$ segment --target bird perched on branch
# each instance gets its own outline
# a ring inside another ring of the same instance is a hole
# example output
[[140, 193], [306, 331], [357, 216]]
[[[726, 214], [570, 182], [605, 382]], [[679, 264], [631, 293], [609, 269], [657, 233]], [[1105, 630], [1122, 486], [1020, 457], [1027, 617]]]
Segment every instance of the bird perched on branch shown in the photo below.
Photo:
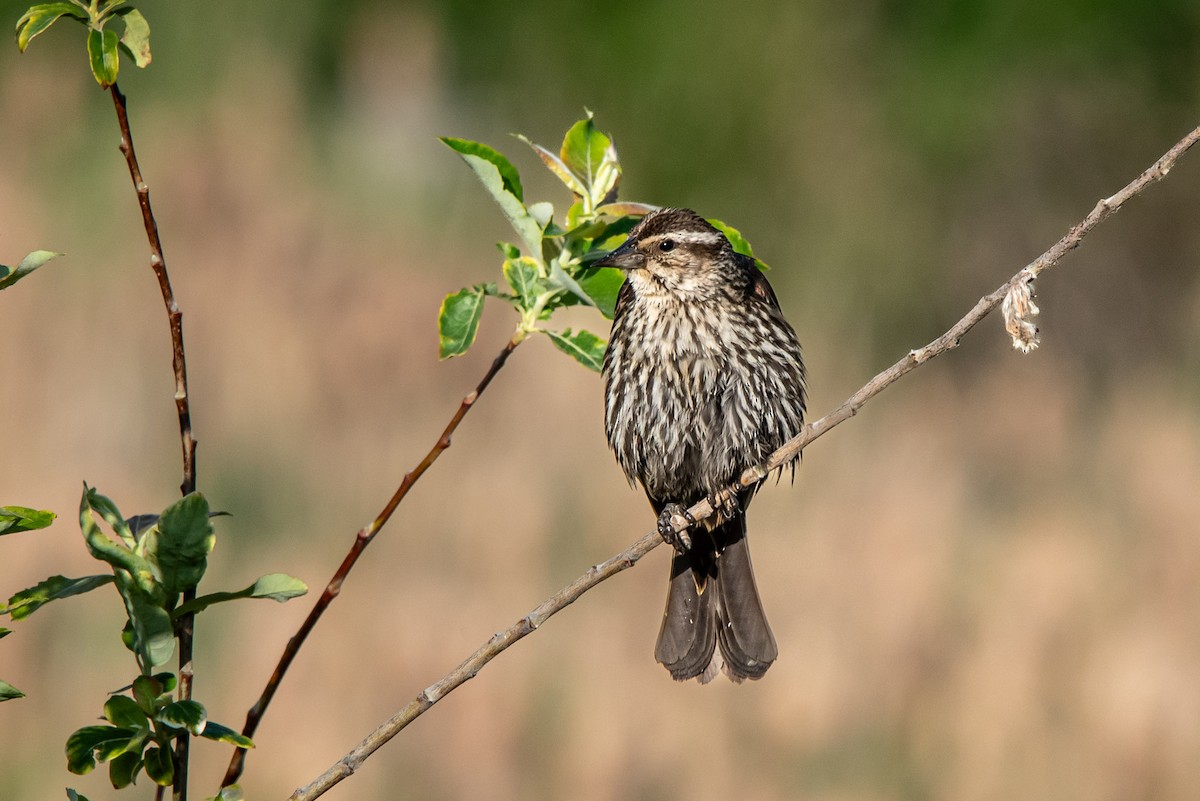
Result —
[[[677, 681], [695, 678], [706, 684], [721, 670], [735, 682], [762, 677], [779, 653], [761, 604], [747, 547], [745, 511], [759, 484], [730, 497], [717, 494], [801, 430], [805, 408], [805, 372], [797, 336], [781, 311], [775, 294], [753, 258], [735, 252], [726, 236], [692, 210], [667, 208], [649, 213], [632, 229], [626, 242], [596, 263], [627, 272], [615, 309], [610, 341], [604, 358], [606, 436], [629, 481], [640, 481], [659, 519], [659, 532], [674, 549], [669, 592], [655, 655]], [[677, 535], [674, 522], [694, 522], [686, 509], [707, 497], [717, 512]]]

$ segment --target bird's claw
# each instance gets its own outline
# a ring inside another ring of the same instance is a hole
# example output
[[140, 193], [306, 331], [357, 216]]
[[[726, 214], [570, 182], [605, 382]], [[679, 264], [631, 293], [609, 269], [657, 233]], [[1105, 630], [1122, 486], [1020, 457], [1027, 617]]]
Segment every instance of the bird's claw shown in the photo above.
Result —
[[678, 503], [668, 503], [663, 509], [659, 516], [658, 523], [658, 530], [665, 543], [673, 547], [677, 553], [682, 554], [687, 552], [693, 545], [687, 529], [696, 522], [685, 506]]
[[736, 494], [726, 490], [722, 490], [709, 495], [707, 499], [714, 512], [723, 520], [730, 520], [738, 516], [741, 512], [740, 505]]

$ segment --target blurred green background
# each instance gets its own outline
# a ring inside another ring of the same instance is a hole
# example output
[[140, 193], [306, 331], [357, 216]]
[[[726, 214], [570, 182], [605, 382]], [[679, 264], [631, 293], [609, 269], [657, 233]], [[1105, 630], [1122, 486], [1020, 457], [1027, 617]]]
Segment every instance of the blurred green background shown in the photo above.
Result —
[[[512, 238], [500, 213], [438, 134], [485, 140], [514, 158], [531, 198], [570, 202], [511, 131], [552, 146], [587, 106], [621, 149], [624, 199], [690, 207], [739, 227], [753, 243], [808, 351], [814, 413], [827, 412], [877, 371], [939, 333], [1200, 122], [1200, 6], [1190, 1], [695, 3], [145, 1], [156, 60], [145, 73], [126, 64], [120, 75], [185, 322], [201, 485], [223, 517], [206, 589], [242, 588], [262, 572], [288, 571], [321, 588], [353, 540], [432, 441], [506, 339], [515, 317], [489, 306], [473, 352], [438, 364], [435, 316], [445, 293], [498, 276], [496, 240]], [[955, 351], [897, 385], [806, 455], [795, 484], [766, 488], [750, 513], [759, 581], [783, 656], [756, 685], [675, 685], [651, 659], [668, 569], [665, 549], [583, 598], [430, 712], [328, 796], [335, 799], [1054, 799], [1193, 799], [1200, 775], [1200, 155], [1193, 153], [1039, 282], [1043, 348], [1015, 355], [998, 319], [988, 319]], [[519, 350], [361, 564], [301, 655], [259, 732], [244, 784], [249, 799], [286, 797], [504, 625], [653, 525], [649, 508], [623, 481], [603, 442], [600, 379], [536, 339]], [[0, 542], [0, 593], [6, 595], [52, 574], [94, 573], [73, 518], [84, 479], [112, 497], [127, 515], [161, 509], [176, 496], [180, 470], [166, 325], [108, 99], [87, 72], [81, 28], [61, 23], [19, 56], [11, 40], [0, 50], [0, 262], [12, 264], [37, 247], [67, 254], [0, 298], [0, 366], [8, 387], [0, 420], [0, 502], [57, 510], [55, 527]], [[68, 733], [97, 717], [105, 694], [132, 679], [116, 596], [107, 590], [44, 608], [0, 644], [0, 674], [30, 696], [0, 705], [0, 798], [50, 799], [72, 785], [95, 800], [112, 796], [104, 773], [69, 777], [61, 751]], [[199, 621], [196, 693], [216, 720], [238, 727], [311, 599], [284, 605], [244, 602], [207, 612]], [[228, 752], [201, 742], [193, 769], [196, 798], [215, 792]], [[26, 4], [0, 0], [0, 22], [11, 27]], [[580, 310], [566, 322], [603, 327]]]

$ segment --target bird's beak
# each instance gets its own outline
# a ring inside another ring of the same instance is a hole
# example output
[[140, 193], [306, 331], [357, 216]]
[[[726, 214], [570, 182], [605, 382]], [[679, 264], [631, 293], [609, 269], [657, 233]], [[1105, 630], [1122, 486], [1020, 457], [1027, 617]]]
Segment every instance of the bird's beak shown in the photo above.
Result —
[[611, 267], [626, 271], [637, 269], [645, 266], [646, 258], [628, 239], [626, 242], [597, 261], [591, 266], [600, 267]]

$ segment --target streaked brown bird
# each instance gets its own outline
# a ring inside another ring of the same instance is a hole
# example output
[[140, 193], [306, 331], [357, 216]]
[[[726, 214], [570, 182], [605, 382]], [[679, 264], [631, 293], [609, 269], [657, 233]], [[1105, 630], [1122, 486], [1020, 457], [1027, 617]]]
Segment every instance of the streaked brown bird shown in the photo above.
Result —
[[[761, 603], [748, 550], [744, 513], [759, 485], [743, 490], [735, 500], [718, 505], [718, 493], [800, 431], [805, 409], [805, 372], [798, 340], [767, 280], [752, 258], [736, 253], [725, 235], [691, 210], [668, 208], [649, 213], [632, 229], [626, 242], [596, 263], [625, 270], [627, 279], [620, 290], [604, 364], [606, 436], [629, 481], [640, 481], [657, 516], [664, 539], [675, 548], [668, 597], [655, 654], [676, 680], [698, 679], [707, 684], [721, 669], [735, 682], [762, 677], [779, 653]], [[677, 536], [671, 520], [687, 516], [686, 508], [707, 497], [719, 511]]]

